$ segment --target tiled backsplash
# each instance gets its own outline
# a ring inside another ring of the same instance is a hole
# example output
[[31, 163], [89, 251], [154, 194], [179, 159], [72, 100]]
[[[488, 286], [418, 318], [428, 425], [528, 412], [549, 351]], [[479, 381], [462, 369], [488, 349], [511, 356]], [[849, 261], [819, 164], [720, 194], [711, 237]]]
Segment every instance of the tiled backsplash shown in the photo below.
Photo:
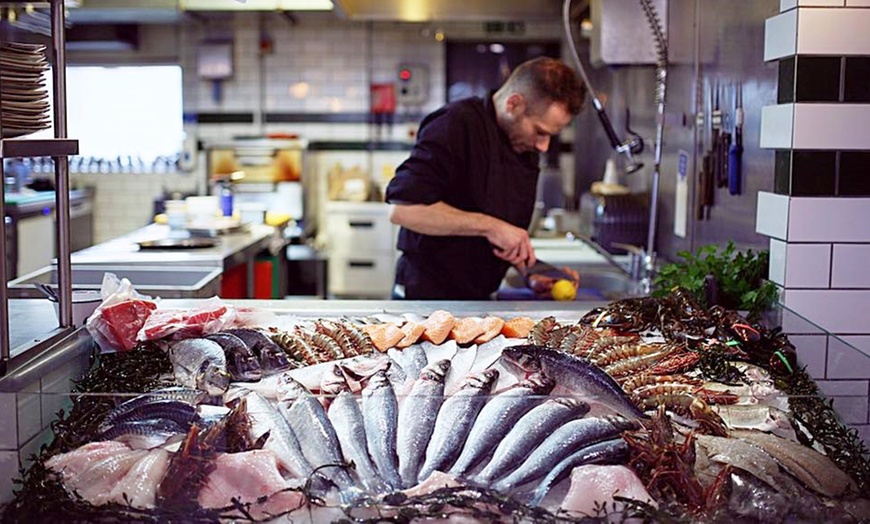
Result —
[[759, 193], [755, 231], [770, 237], [771, 267], [769, 277], [783, 288], [783, 304], [837, 336], [830, 336], [821, 330], [806, 332], [792, 338], [803, 364], [833, 401], [844, 420], [858, 428], [866, 442], [870, 442], [870, 297], [870, 227], [870, 189], [866, 161], [870, 156], [870, 89], [866, 80], [870, 65], [870, 2], [864, 0], [781, 0], [781, 13], [767, 20], [765, 35], [765, 61], [779, 61], [778, 105], [763, 108], [760, 147], [776, 150], [775, 193]]

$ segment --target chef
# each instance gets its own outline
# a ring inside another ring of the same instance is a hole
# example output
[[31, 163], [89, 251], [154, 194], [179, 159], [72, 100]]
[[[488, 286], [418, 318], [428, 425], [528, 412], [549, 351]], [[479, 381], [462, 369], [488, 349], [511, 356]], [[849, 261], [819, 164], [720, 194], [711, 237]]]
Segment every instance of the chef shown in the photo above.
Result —
[[422, 121], [417, 141], [409, 158], [400, 165], [386, 192], [392, 222], [401, 226], [397, 243], [402, 255], [397, 264], [394, 297], [407, 299], [486, 300], [496, 291], [508, 268], [512, 266], [523, 272], [535, 262], [535, 255], [527, 232], [533, 211], [539, 167], [539, 153], [547, 150], [552, 136], [558, 134], [583, 108], [587, 89], [572, 69], [559, 60], [541, 57], [520, 64], [499, 89], [484, 98], [474, 97], [450, 103], [429, 115]]

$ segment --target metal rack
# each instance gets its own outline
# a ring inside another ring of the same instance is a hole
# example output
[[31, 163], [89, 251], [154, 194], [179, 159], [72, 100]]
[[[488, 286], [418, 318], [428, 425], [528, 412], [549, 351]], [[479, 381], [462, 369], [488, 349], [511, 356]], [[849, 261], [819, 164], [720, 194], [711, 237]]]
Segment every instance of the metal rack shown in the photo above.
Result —
[[[34, 344], [32, 350], [46, 347], [73, 330], [72, 315], [72, 292], [70, 250], [70, 240], [69, 155], [78, 154], [78, 140], [67, 139], [66, 90], [65, 19], [64, 0], [49, 0], [53, 57], [53, 93], [54, 139], [40, 140], [14, 139], [0, 139], [0, 177], [4, 177], [2, 157], [52, 156], [55, 166], [58, 264], [59, 326], [43, 339]], [[7, 280], [8, 269], [7, 265], [6, 244], [0, 241], [0, 320], [0, 376], [6, 375], [11, 359], [9, 312]], [[0, 221], [0, 239], [5, 239], [6, 233], [5, 221]], [[5, 216], [5, 187], [4, 198], [0, 200], [0, 215]]]

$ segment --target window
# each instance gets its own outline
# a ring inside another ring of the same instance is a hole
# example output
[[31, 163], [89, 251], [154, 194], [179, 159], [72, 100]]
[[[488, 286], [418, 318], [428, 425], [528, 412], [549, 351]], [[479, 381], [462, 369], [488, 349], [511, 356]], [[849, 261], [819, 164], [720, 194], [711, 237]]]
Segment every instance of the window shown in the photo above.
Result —
[[[139, 158], [148, 165], [158, 156], [174, 157], [179, 151], [183, 140], [182, 75], [180, 66], [68, 66], [66, 78], [67, 86], [67, 135], [79, 141], [79, 156], [110, 159], [131, 157], [135, 163]], [[53, 138], [53, 128], [34, 134], [30, 138]], [[48, 74], [47, 91], [52, 93], [51, 78]]]

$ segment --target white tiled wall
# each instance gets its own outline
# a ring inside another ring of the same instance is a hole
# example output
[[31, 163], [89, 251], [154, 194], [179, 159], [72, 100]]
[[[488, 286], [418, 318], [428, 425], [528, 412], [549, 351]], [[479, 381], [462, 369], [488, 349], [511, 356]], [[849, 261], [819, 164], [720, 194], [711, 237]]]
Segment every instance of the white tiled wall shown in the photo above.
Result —
[[152, 201], [166, 191], [192, 192], [196, 190], [197, 182], [195, 175], [184, 173], [73, 173], [70, 178], [73, 187], [83, 187], [88, 186], [96, 188], [94, 204], [94, 237], [95, 243], [103, 242], [145, 226], [152, 221]]
[[[866, 442], [870, 441], [870, 242], [870, 198], [830, 198], [792, 197], [763, 192], [758, 195], [756, 232], [770, 237], [771, 268], [769, 278], [784, 288], [782, 295], [784, 304], [821, 328], [791, 316], [782, 323], [798, 351], [800, 361], [834, 403], [844, 421], [855, 426]], [[780, 0], [781, 14], [766, 20], [764, 57], [767, 62], [799, 55], [846, 56], [870, 56], [870, 0]], [[777, 104], [763, 108], [760, 144], [762, 148], [791, 150], [870, 150], [870, 105], [817, 103]], [[818, 173], [820, 177], [833, 176], [829, 173]]]

